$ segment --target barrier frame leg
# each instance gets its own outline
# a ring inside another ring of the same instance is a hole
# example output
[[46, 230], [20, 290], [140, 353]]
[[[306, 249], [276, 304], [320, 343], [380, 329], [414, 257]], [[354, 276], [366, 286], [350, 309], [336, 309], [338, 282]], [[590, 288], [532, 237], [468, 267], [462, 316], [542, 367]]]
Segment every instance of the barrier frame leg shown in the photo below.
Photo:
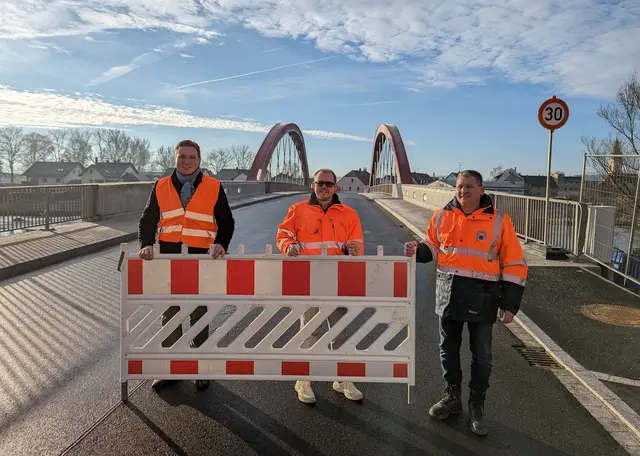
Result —
[[126, 403], [128, 399], [128, 381], [124, 380], [126, 381], [121, 382], [121, 401], [124, 403]]

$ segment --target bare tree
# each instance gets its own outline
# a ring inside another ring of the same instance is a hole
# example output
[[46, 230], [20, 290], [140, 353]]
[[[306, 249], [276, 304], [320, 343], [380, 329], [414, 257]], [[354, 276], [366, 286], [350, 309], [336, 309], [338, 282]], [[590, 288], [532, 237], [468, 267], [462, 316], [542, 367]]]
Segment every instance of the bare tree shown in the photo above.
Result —
[[238, 169], [249, 169], [253, 162], [255, 153], [254, 155], [250, 150], [250, 147], [247, 145], [232, 145], [230, 148], [230, 152], [232, 156], [235, 163], [235, 167]]
[[69, 135], [66, 149], [62, 157], [67, 161], [81, 163], [84, 167], [90, 161], [93, 154], [93, 148], [92, 143], [93, 135], [92, 131], [72, 130]]
[[490, 171], [490, 177], [495, 179], [496, 178], [502, 173], [503, 173], [504, 169], [503, 169], [502, 165], [498, 165]]
[[52, 145], [48, 136], [33, 132], [24, 136], [25, 143], [23, 152], [20, 159], [21, 164], [26, 168], [27, 168], [39, 161], [46, 161], [49, 156], [52, 152]]
[[67, 149], [68, 141], [70, 130], [58, 129], [60, 130], [49, 130], [48, 135], [49, 140], [51, 144], [51, 157], [53, 160], [58, 162], [63, 160]]
[[126, 157], [129, 152], [130, 146], [132, 139], [124, 131], [116, 129], [99, 129], [94, 132], [94, 134], [97, 150], [97, 157], [99, 161], [121, 162]]
[[210, 151], [207, 155], [205, 161], [205, 165], [211, 170], [213, 174], [217, 174], [223, 169], [227, 168], [234, 160], [234, 157], [230, 149], [220, 148]]
[[639, 154], [640, 144], [640, 84], [637, 73], [633, 72], [628, 79], [618, 90], [616, 96], [616, 102], [600, 108], [597, 114], [602, 118], [616, 131], [623, 140], [622, 147], [630, 153]]
[[10, 127], [5, 127], [0, 129], [0, 155], [3, 155], [9, 167], [11, 183], [14, 183], [14, 167], [24, 147], [24, 136], [22, 132], [22, 128], [12, 126]]
[[175, 164], [175, 150], [173, 146], [160, 146], [156, 151], [153, 156], [152, 163], [153, 169], [162, 172], [169, 168], [173, 167]]
[[151, 157], [151, 146], [149, 140], [135, 137], [131, 138], [125, 159], [133, 164], [136, 169], [140, 172], [147, 170]]

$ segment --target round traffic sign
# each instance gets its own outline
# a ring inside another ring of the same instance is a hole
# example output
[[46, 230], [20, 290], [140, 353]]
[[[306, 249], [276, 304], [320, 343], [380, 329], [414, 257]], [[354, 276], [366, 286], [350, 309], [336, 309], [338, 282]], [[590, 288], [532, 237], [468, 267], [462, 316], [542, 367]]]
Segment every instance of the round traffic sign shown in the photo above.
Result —
[[569, 109], [567, 104], [562, 100], [554, 96], [544, 102], [543, 102], [538, 111], [538, 119], [541, 125], [546, 129], [553, 130], [561, 128], [567, 121], [569, 117]]

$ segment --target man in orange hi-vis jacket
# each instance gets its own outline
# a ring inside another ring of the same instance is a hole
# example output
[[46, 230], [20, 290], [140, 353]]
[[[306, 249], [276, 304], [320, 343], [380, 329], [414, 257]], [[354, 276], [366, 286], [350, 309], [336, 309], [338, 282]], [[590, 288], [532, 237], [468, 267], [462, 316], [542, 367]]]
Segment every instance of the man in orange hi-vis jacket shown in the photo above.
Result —
[[464, 323], [468, 326], [472, 356], [469, 400], [470, 428], [476, 435], [485, 435], [489, 432], [483, 421], [485, 396], [488, 388], [492, 365], [492, 331], [498, 311], [502, 314], [504, 323], [510, 323], [519, 310], [528, 273], [527, 263], [510, 217], [494, 207], [490, 197], [484, 193], [481, 173], [470, 170], [459, 173], [454, 199], [432, 216], [424, 242], [409, 242], [405, 244], [405, 256], [416, 255], [416, 262], [425, 263], [437, 259], [436, 296], [436, 312], [439, 316], [440, 348], [441, 365], [446, 385], [445, 396], [428, 411], [433, 418], [442, 419], [462, 412], [460, 352]]
[[[331, 169], [321, 169], [314, 174], [313, 191], [309, 199], [295, 204], [290, 207], [284, 221], [279, 225], [276, 237], [277, 248], [287, 256], [310, 255], [318, 255], [322, 253], [322, 247], [326, 246], [328, 255], [364, 255], [363, 232], [357, 212], [340, 201], [336, 193], [336, 175]], [[361, 400], [363, 396], [353, 383], [334, 381], [333, 390], [344, 394], [348, 399], [356, 401]], [[315, 396], [309, 381], [297, 381], [295, 387], [299, 400], [304, 403], [315, 403]], [[342, 308], [343, 314], [335, 312], [327, 319], [330, 326], [334, 325], [343, 316], [346, 309]], [[302, 316], [302, 325], [307, 324], [315, 314], [307, 310]], [[312, 334], [309, 339], [310, 343], [317, 341], [318, 335]]]

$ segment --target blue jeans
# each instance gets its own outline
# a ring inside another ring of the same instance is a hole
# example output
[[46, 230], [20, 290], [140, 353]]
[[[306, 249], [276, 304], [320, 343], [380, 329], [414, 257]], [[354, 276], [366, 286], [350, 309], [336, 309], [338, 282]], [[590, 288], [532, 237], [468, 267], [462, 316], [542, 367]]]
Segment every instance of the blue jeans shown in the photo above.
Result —
[[[484, 395], [489, 387], [489, 379], [492, 367], [492, 354], [491, 349], [493, 324], [466, 322], [470, 338], [470, 349], [472, 353], [471, 374], [469, 386], [473, 392]], [[440, 318], [439, 322], [440, 344], [440, 353], [441, 365], [445, 381], [450, 384], [462, 384], [462, 372], [460, 364], [460, 351], [462, 343], [462, 334], [465, 322], [451, 320], [447, 318]]]

